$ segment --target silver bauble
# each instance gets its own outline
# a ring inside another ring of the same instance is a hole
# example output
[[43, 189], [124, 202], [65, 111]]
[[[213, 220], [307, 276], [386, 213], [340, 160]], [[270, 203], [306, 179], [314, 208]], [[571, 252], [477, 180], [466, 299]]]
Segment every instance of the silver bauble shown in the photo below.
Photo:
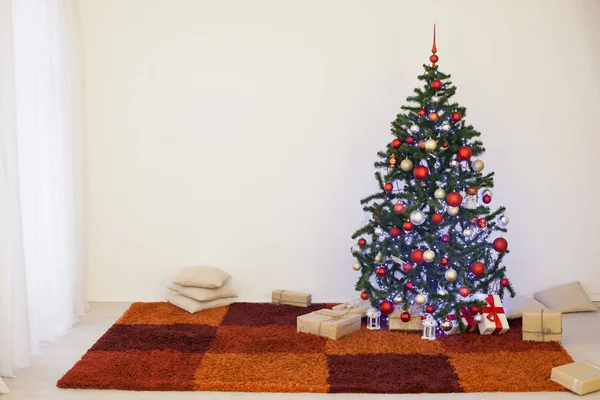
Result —
[[473, 230], [472, 230], [468, 228], [464, 230], [463, 233], [465, 237], [471, 237], [473, 234]]
[[418, 226], [419, 225], [423, 224], [426, 218], [424, 213], [420, 210], [414, 210], [410, 215], [409, 219], [413, 224]]
[[415, 296], [415, 302], [417, 305], [421, 305], [425, 304], [426, 300], [426, 297], [422, 294], [420, 293]]
[[459, 213], [460, 209], [460, 207], [450, 207], [452, 206], [448, 207], [446, 211], [451, 216], [455, 216]]
[[431, 99], [432, 102], [437, 102], [435, 103], [439, 102], [440, 99], [439, 96], [432, 96]]
[[498, 219], [498, 225], [502, 227], [506, 227], [509, 224], [510, 220], [506, 215], [501, 215]]
[[375, 228], [374, 233], [376, 236], [381, 236], [384, 232], [382, 228], [378, 226], [379, 227]]
[[426, 262], [430, 262], [433, 261], [435, 257], [435, 253], [431, 250], [429, 249], [423, 252], [423, 258]]
[[431, 139], [426, 140], [425, 143], [425, 150], [430, 151], [434, 151], [437, 147], [437, 142], [433, 139], [429, 138]]
[[434, 197], [437, 199], [443, 199], [446, 197], [446, 193], [444, 189], [440, 188], [437, 188], [434, 193]]
[[357, 262], [353, 264], [352, 268], [356, 271], [360, 270], [361, 267], [359, 263]]
[[447, 291], [445, 289], [441, 289], [437, 291], [438, 295], [442, 296], [446, 296], [447, 295]]
[[381, 253], [378, 253], [375, 257], [374, 259], [375, 263], [381, 263], [383, 258]]
[[442, 130], [446, 132], [450, 131], [451, 127], [451, 124], [447, 121], [445, 121], [441, 126]]
[[394, 297], [393, 302], [396, 304], [400, 304], [403, 300], [403, 298], [399, 295], [398, 295]]
[[450, 161], [450, 166], [453, 167], [457, 167], [459, 164], [458, 160], [454, 159]]
[[478, 323], [482, 322], [483, 320], [483, 316], [480, 314], [478, 314], [474, 316], [474, 321]]
[[480, 160], [473, 160], [471, 164], [473, 170], [477, 172], [479, 172], [483, 170], [484, 168], [484, 162]]
[[410, 171], [413, 167], [413, 163], [410, 159], [406, 158], [405, 159], [401, 161], [400, 166], [401, 169], [406, 172]]
[[451, 268], [446, 271], [445, 276], [446, 279], [451, 282], [455, 281], [457, 278], [457, 271]]
[[448, 331], [452, 330], [453, 326], [452, 322], [448, 320], [445, 320], [441, 322], [440, 325], [441, 330], [445, 332], [450, 332]]
[[414, 124], [412, 126], [411, 124], [410, 131], [413, 133], [418, 133], [420, 129], [418, 125]]

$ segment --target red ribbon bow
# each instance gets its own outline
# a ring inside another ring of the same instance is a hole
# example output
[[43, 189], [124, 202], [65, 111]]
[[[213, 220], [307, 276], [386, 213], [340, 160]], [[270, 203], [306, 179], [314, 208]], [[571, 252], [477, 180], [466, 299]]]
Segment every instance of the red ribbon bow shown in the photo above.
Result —
[[499, 318], [499, 314], [505, 314], [504, 310], [502, 306], [497, 307], [495, 304], [495, 297], [492, 295], [488, 295], [485, 300], [489, 306], [482, 307], [482, 312], [486, 314], [486, 319], [490, 321], [495, 323], [495, 329], [491, 334], [499, 334], [503, 327], [501, 319]]
[[466, 332], [469, 331], [476, 326], [477, 326], [477, 322], [475, 322], [474, 317], [467, 309], [466, 307], [461, 307], [460, 310], [462, 319], [463, 317], [467, 323], [467, 325], [465, 329]]

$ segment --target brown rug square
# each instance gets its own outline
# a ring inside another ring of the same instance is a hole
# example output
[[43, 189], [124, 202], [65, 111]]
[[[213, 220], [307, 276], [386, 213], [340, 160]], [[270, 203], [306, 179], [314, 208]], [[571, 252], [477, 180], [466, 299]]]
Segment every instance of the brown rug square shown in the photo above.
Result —
[[369, 393], [431, 393], [509, 391], [561, 391], [565, 389], [549, 380], [552, 367], [568, 363], [573, 360], [559, 344], [521, 341], [521, 321], [511, 321], [511, 330], [503, 336], [483, 336], [471, 333], [447, 337], [443, 336], [434, 341], [421, 340], [418, 333], [370, 331], [363, 327], [360, 331], [334, 341], [295, 331], [296, 317], [327, 306], [322, 304], [304, 308], [257, 303], [235, 303], [226, 307], [190, 314], [167, 303], [135, 303], [125, 313], [57, 384], [60, 388], [81, 388], [160, 391], [214, 390], [219, 391]]

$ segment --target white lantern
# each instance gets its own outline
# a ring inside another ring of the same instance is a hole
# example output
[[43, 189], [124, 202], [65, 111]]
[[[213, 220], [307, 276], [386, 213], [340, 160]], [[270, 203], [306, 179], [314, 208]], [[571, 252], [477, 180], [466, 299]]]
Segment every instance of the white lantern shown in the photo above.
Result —
[[436, 330], [437, 324], [433, 317], [429, 314], [428, 314], [422, 323], [423, 327], [423, 334], [422, 339], [429, 340], [435, 340], [436, 338]]
[[380, 328], [380, 320], [381, 312], [375, 308], [374, 307], [370, 307], [367, 311], [367, 326], [366, 324], [367, 329], [374, 330], [379, 330]]

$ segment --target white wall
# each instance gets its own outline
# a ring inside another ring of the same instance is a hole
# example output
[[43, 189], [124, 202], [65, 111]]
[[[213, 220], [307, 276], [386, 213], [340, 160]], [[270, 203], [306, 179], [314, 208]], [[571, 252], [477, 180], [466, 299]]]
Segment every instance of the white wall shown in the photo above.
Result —
[[316, 301], [350, 299], [358, 274], [351, 269], [350, 235], [361, 224], [360, 198], [374, 191], [373, 164], [376, 152], [390, 142], [389, 125], [418, 82], [416, 78], [430, 54], [432, 23], [438, 22], [440, 69], [453, 75], [459, 101], [468, 108], [468, 121], [481, 131], [487, 149], [486, 168], [497, 172], [494, 204], [508, 206], [510, 255], [506, 258], [512, 281], [522, 294], [563, 282], [581, 279], [589, 292], [600, 294], [597, 247], [599, 220], [598, 157], [600, 93], [599, 2], [590, 1], [411, 1], [310, 0], [296, 1], [265, 0], [79, 0], [85, 59], [89, 299], [95, 301], [139, 301], [163, 299], [167, 283], [186, 265], [215, 265], [232, 273], [243, 300], [265, 301], [274, 287], [311, 292]]

